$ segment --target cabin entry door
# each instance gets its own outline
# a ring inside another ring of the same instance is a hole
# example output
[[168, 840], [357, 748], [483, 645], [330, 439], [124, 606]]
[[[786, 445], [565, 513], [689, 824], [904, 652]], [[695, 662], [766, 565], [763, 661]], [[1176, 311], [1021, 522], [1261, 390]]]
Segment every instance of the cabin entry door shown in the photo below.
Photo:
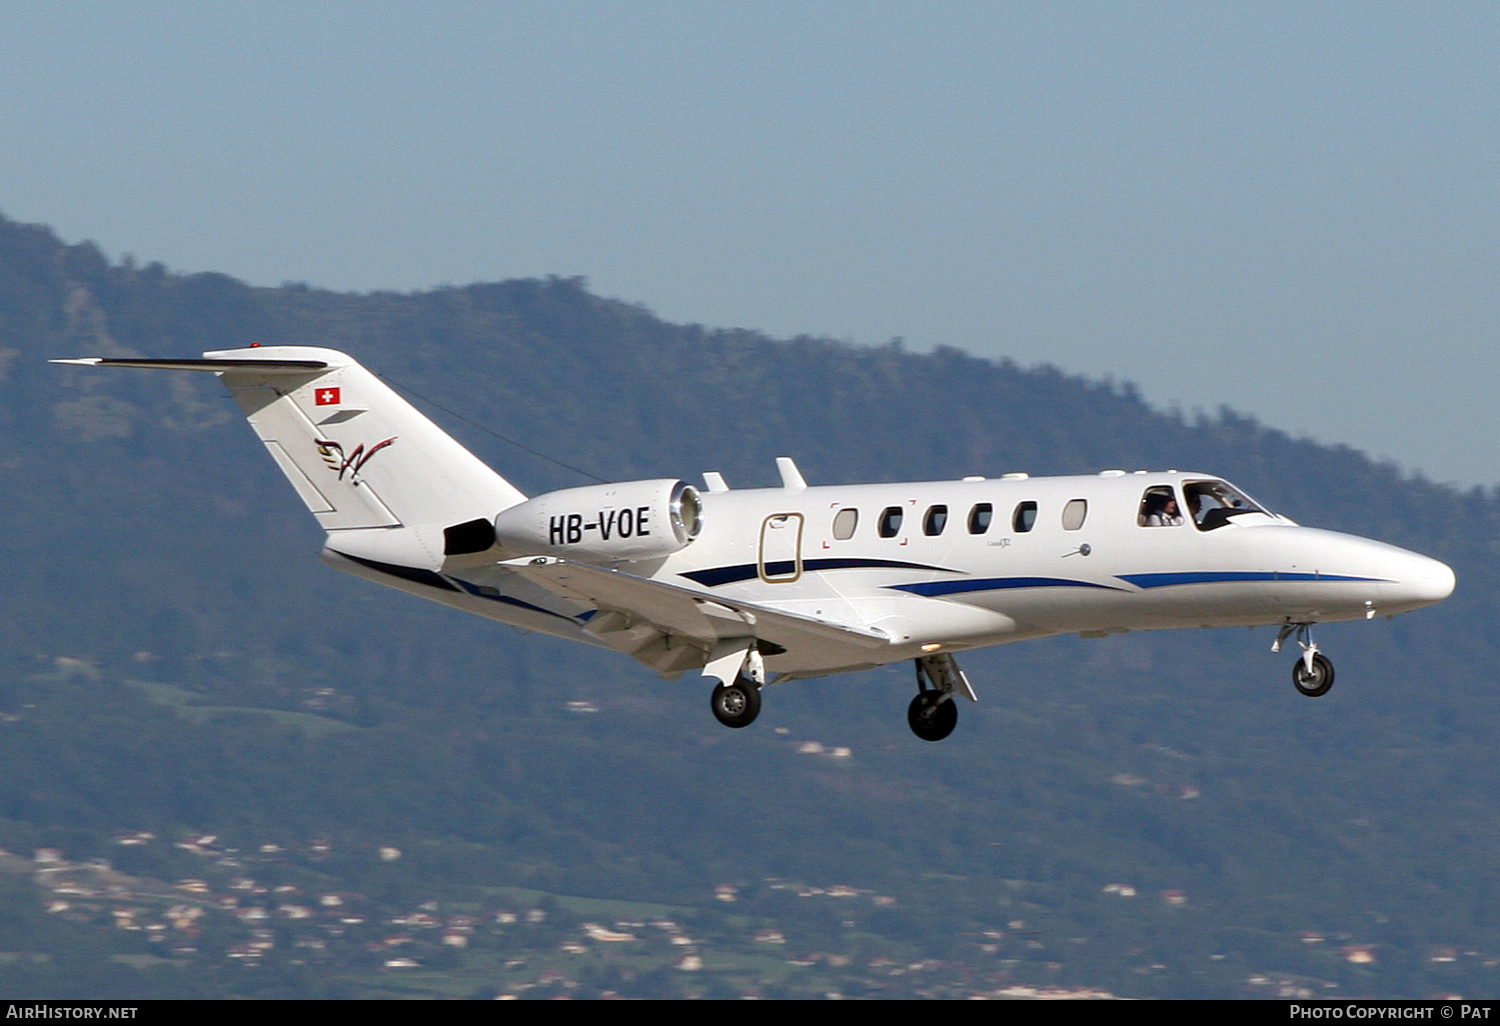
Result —
[[788, 583], [798, 580], [802, 574], [802, 544], [804, 517], [799, 513], [777, 513], [764, 518], [760, 534], [758, 572], [760, 579], [768, 583]]

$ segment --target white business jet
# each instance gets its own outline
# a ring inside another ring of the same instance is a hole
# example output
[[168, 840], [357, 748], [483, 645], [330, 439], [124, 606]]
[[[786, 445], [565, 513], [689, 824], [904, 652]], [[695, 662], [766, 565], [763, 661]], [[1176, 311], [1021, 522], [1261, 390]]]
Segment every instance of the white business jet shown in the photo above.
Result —
[[706, 491], [672, 478], [568, 488], [528, 499], [345, 353], [322, 348], [256, 346], [180, 360], [89, 358], [55, 363], [213, 372], [219, 376], [280, 468], [327, 534], [323, 560], [341, 570], [501, 622], [627, 653], [669, 680], [695, 669], [714, 681], [711, 710], [726, 727], [744, 727], [757, 718], [763, 685], [914, 660], [918, 687], [907, 717], [919, 738], [941, 741], [957, 724], [956, 696], [977, 699], [953, 655], [965, 650], [1066, 633], [1095, 637], [1144, 629], [1278, 625], [1274, 652], [1293, 636], [1301, 648], [1292, 676], [1303, 695], [1323, 696], [1334, 682], [1334, 667], [1310, 636], [1314, 623], [1389, 616], [1439, 602], [1453, 592], [1456, 576], [1443, 562], [1376, 541], [1296, 525], [1210, 473], [1106, 470], [1096, 476], [971, 478], [921, 483], [809, 486], [790, 458], [777, 459], [782, 488], [732, 490], [718, 472], [705, 474]]

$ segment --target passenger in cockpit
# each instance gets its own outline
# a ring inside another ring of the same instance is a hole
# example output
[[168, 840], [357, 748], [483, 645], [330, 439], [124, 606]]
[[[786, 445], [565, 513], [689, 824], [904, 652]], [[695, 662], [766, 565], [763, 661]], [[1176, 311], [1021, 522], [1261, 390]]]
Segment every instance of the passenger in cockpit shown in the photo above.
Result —
[[1148, 491], [1144, 499], [1142, 525], [1150, 527], [1179, 526], [1185, 522], [1174, 495], [1170, 488], [1153, 488]]

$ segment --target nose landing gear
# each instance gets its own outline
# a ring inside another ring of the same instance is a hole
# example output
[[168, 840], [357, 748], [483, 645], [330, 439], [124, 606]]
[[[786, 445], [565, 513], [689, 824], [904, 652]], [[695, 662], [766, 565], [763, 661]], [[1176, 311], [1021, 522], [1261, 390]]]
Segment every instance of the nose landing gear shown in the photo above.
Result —
[[1334, 681], [1334, 669], [1331, 661], [1321, 654], [1315, 652], [1310, 655], [1310, 667], [1306, 665], [1306, 661], [1300, 659], [1293, 665], [1293, 678], [1294, 684], [1300, 693], [1308, 697], [1319, 697], [1327, 693]]
[[1283, 625], [1272, 647], [1272, 652], [1279, 652], [1284, 641], [1294, 634], [1303, 652], [1292, 668], [1293, 683], [1300, 693], [1308, 697], [1319, 697], [1327, 693], [1333, 685], [1335, 674], [1332, 662], [1319, 651], [1311, 636], [1311, 623]]

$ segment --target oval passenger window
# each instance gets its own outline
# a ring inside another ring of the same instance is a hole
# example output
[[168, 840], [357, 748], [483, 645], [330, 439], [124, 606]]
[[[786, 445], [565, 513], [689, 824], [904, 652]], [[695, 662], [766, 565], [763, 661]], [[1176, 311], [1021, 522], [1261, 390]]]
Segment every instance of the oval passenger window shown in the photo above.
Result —
[[895, 537], [899, 531], [903, 517], [903, 510], [899, 507], [889, 507], [882, 512], [878, 525], [878, 534], [883, 538]]
[[1036, 519], [1038, 507], [1035, 501], [1027, 501], [1018, 504], [1013, 515], [1013, 530], [1017, 533], [1025, 533], [1031, 531]]
[[986, 533], [990, 526], [993, 514], [992, 503], [979, 503], [972, 508], [968, 519], [968, 527], [969, 533], [977, 535]]
[[924, 521], [923, 529], [926, 536], [936, 536], [941, 534], [945, 528], [948, 515], [948, 507], [944, 505], [934, 505], [928, 509]]
[[858, 523], [858, 511], [854, 508], [846, 508], [840, 510], [835, 516], [833, 521], [832, 532], [835, 539], [840, 541], [852, 538]]

